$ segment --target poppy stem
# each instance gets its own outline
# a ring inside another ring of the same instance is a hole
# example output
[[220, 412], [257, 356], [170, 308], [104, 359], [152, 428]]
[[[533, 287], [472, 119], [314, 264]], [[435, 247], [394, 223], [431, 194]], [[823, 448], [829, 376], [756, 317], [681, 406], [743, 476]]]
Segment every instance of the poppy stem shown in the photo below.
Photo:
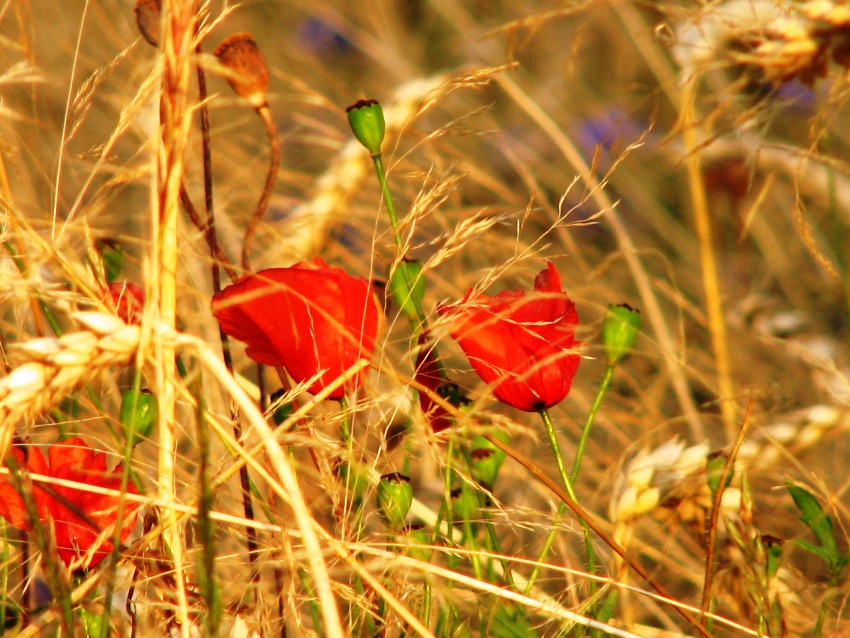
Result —
[[[573, 481], [567, 474], [554, 426], [551, 420], [548, 410], [544, 408], [539, 413], [544, 423], [551, 447], [556, 460], [556, 464], [567, 494], [574, 502], [579, 503], [578, 498], [574, 490]], [[596, 571], [595, 553], [592, 540], [590, 527], [585, 520], [579, 519], [583, 530], [587, 559], [588, 572], [593, 575]], [[591, 599], [595, 593], [596, 585], [595, 580], [589, 580], [589, 584]], [[563, 505], [558, 508], [558, 519], [566, 512]], [[595, 615], [596, 605], [592, 604], [591, 615]]]
[[[609, 362], [586, 420], [578, 443], [575, 457], [569, 481], [574, 484], [578, 478], [580, 470], [581, 463], [589, 436], [590, 431], [603, 399], [612, 381], [616, 362]], [[553, 547], [557, 532], [557, 528], [553, 527], [549, 533], [538, 556], [538, 563], [542, 563], [546, 558]], [[540, 571], [539, 566], [534, 569], [529, 579], [529, 586], [526, 591], [530, 591], [531, 586], [536, 581]], [[566, 506], [562, 504], [558, 510], [558, 520], [562, 518], [566, 512]]]
[[390, 220], [396, 245], [400, 253], [404, 253], [404, 248], [399, 228], [398, 216], [395, 209], [393, 200], [386, 176], [381, 153], [371, 155], [378, 179], [381, 187], [384, 200]]
[[265, 213], [274, 187], [280, 162], [280, 145], [278, 133], [268, 104], [265, 104], [256, 109], [265, 126], [270, 146], [269, 167], [263, 191], [244, 235], [241, 260], [242, 266], [246, 272], [250, 270], [249, 262], [250, 256], [250, 247], [258, 225]]
[[[399, 254], [404, 256], [406, 252], [399, 227], [399, 223], [391, 192], [387, 180], [381, 152], [371, 155], [386, 207], [390, 219], [394, 240]], [[407, 268], [401, 268], [406, 289], [409, 293], [410, 300], [414, 305], [419, 321], [419, 325], [422, 330], [427, 330], [427, 321], [418, 296], [413, 291], [418, 279], [422, 277], [422, 273], [418, 274], [415, 281], [411, 277]]]
[[612, 382], [615, 367], [616, 363], [607, 363], [604, 375], [597, 392], [596, 396], [588, 414], [577, 446], [576, 453], [570, 478], [573, 483], [577, 480], [580, 470], [581, 462], [584, 454], [591, 429], [603, 399]]
[[556, 432], [550, 416], [548, 410], [544, 408], [539, 413], [544, 423], [551, 448], [554, 454], [557, 468], [567, 493], [573, 500], [578, 500], [573, 487], [573, 483], [570, 477], [568, 476], [557, 438]]

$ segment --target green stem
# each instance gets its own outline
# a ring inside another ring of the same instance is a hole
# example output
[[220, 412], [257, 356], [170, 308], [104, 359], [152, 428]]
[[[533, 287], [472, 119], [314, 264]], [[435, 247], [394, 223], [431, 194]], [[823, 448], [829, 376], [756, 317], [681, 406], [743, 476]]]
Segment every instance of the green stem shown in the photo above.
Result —
[[394, 239], [399, 252], [403, 252], [403, 244], [399, 228], [398, 217], [394, 205], [392, 197], [387, 180], [381, 154], [375, 154], [372, 158], [380, 185], [387, 210], [390, 218]]
[[596, 415], [601, 405], [604, 396], [609, 388], [613, 378], [615, 364], [609, 363], [606, 368], [602, 381], [599, 387], [595, 399], [587, 416], [577, 447], [576, 454], [570, 478], [573, 483], [577, 480], [579, 474], [581, 462], [585, 451], [591, 428], [595, 420]]
[[[377, 177], [381, 187], [382, 193], [390, 220], [393, 233], [393, 237], [399, 254], [403, 255], [404, 251], [404, 246], [401, 235], [398, 218], [390, 189], [388, 183], [382, 159], [382, 155], [379, 153], [371, 156], [374, 164]], [[425, 313], [417, 296], [413, 293], [415, 282], [411, 281], [409, 273], [405, 270], [403, 273], [405, 284], [415, 308], [419, 321], [419, 325], [423, 330], [427, 328]]]
[[[544, 423], [549, 441], [555, 458], [557, 467], [567, 493], [572, 500], [579, 504], [578, 499], [573, 487], [573, 482], [567, 474], [554, 426], [547, 409], [543, 409], [539, 413]], [[584, 538], [587, 560], [588, 572], [592, 575], [596, 573], [595, 551], [593, 546], [590, 528], [585, 520], [579, 519], [584, 533]], [[592, 578], [589, 582], [590, 595], [594, 596], [596, 589], [596, 583]], [[558, 510], [560, 519], [564, 505], [562, 505]], [[529, 591], [533, 583], [530, 578], [528, 587]], [[595, 603], [592, 609], [592, 614], [595, 614]]]
[[[616, 364], [609, 362], [606, 369], [595, 398], [587, 417], [578, 443], [572, 470], [570, 476], [570, 481], [573, 485], [578, 478], [582, 459], [584, 454], [591, 429], [603, 399], [612, 381]], [[554, 544], [557, 532], [557, 526], [554, 526], [549, 532], [536, 562], [541, 563], [545, 560]], [[541, 567], [539, 563], [533, 570], [528, 582], [526, 593], [529, 591], [539, 576]], [[560, 521], [566, 512], [566, 506], [562, 503], [558, 508], [556, 520]]]
[[573, 488], [573, 483], [567, 473], [554, 425], [551, 420], [548, 410], [544, 408], [539, 413], [544, 423], [551, 448], [555, 458], [557, 468], [567, 493], [573, 500], [578, 502], [576, 494]]

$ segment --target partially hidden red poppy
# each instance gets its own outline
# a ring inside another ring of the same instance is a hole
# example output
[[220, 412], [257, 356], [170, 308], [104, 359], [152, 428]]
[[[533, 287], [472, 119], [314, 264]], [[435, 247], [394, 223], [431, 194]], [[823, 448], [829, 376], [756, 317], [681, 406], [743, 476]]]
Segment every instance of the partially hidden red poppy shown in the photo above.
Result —
[[433, 399], [431, 393], [438, 395], [448, 403], [458, 408], [470, 401], [462, 393], [458, 385], [444, 378], [440, 370], [430, 333], [426, 330], [419, 334], [415, 373], [415, 380], [430, 392], [420, 390], [419, 395], [420, 408], [435, 433], [439, 433], [452, 425], [454, 421], [452, 414], [441, 404]]
[[[113, 533], [108, 533], [103, 541], [98, 544], [98, 538], [104, 530], [110, 529], [116, 524], [121, 496], [87, 492], [85, 486], [119, 491], [122, 483], [120, 466], [111, 471], [106, 468], [106, 455], [97, 452], [76, 436], [49, 448], [47, 461], [39, 449], [35, 447], [24, 449], [19, 446], [12, 449], [16, 465], [32, 473], [82, 484], [79, 488], [32, 481], [33, 492], [29, 497], [33, 500], [39, 521], [44, 526], [52, 525], [60, 558], [68, 566], [95, 546], [88, 568], [94, 568], [113, 550]], [[0, 515], [13, 526], [24, 531], [31, 529], [24, 500], [5, 476], [0, 476]], [[139, 504], [125, 500], [123, 507], [120, 538], [123, 542], [135, 526]], [[132, 482], [128, 482], [126, 492], [138, 495], [138, 490]]]
[[142, 288], [135, 284], [126, 282], [116, 282], [109, 285], [105, 292], [104, 298], [106, 302], [124, 322], [139, 325], [144, 307], [144, 292]]
[[[430, 391], [438, 394], [445, 383], [440, 373], [434, 354], [434, 348], [429, 342], [429, 336], [426, 330], [419, 334], [418, 349], [416, 361], [415, 380]], [[435, 433], [445, 430], [452, 424], [452, 417], [446, 409], [431, 398], [427, 392], [419, 391], [419, 403], [422, 411]]]
[[[212, 311], [225, 333], [247, 344], [246, 354], [253, 360], [266, 365], [284, 367], [295, 382], [300, 383], [322, 373], [308, 389], [312, 393], [318, 393], [362, 358], [369, 358], [374, 350], [379, 325], [380, 311], [371, 285], [366, 279], [350, 276], [341, 269], [328, 266], [320, 257], [311, 262], [299, 263], [291, 267], [267, 269], [244, 277], [215, 295], [212, 302]], [[329, 398], [341, 399], [346, 388], [358, 388], [367, 371], [362, 370], [343, 386], [333, 391]]]
[[520, 410], [532, 412], [553, 406], [565, 398], [569, 392], [579, 363], [575, 333], [579, 320], [574, 304], [562, 289], [559, 275], [552, 262], [547, 262], [547, 268], [536, 277], [533, 292], [527, 294], [523, 291], [505, 291], [493, 297], [471, 291], [457, 304], [439, 306], [439, 314], [448, 320], [449, 330], [464, 351], [477, 374], [490, 385], [497, 399]]

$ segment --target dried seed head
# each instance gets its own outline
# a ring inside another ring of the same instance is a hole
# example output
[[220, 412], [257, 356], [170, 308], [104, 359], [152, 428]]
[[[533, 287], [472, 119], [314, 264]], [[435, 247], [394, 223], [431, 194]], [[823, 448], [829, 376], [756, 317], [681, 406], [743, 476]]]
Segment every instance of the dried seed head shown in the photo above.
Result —
[[135, 8], [137, 24], [142, 35], [151, 45], [156, 46], [158, 45], [160, 30], [161, 0], [138, 0]]
[[238, 96], [248, 100], [255, 108], [259, 108], [267, 104], [267, 90], [269, 83], [269, 73], [263, 55], [253, 38], [247, 33], [239, 33], [229, 37], [220, 43], [213, 53], [218, 60], [227, 70], [226, 79]]

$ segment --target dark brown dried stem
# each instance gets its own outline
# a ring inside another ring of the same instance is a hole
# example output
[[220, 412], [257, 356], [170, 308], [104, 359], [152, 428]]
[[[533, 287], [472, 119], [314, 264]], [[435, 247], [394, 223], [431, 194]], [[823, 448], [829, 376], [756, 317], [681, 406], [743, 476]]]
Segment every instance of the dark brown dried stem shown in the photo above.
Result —
[[[237, 271], [223, 253], [217, 239], [214, 211], [209, 111], [206, 105], [207, 92], [205, 71], [197, 64], [197, 77], [199, 94], [201, 126], [205, 205], [207, 216], [206, 225], [197, 227], [204, 233], [212, 258], [211, 271], [214, 293], [221, 291], [221, 278], [219, 266], [223, 267], [232, 281], [236, 281], [238, 277]], [[239, 472], [244, 514], [247, 520], [254, 520], [255, 516], [251, 494], [251, 482], [247, 467], [242, 467]], [[256, 530], [249, 526], [246, 530], [246, 540], [249, 562], [253, 565], [256, 561], [258, 545]], [[219, 328], [223, 360], [228, 371], [233, 374], [233, 363], [228, 336]], [[231, 416], [233, 436], [237, 441], [241, 440], [243, 434], [239, 412], [235, 405], [231, 404]], [[259, 574], [253, 569], [252, 578], [259, 582]], [[200, 55], [203, 50], [199, 42], [196, 47], [196, 52]], [[181, 200], [185, 192], [185, 188], [181, 188]], [[185, 205], [188, 195], [184, 201]]]
[[263, 191], [246, 230], [243, 242], [241, 263], [244, 270], [249, 272], [250, 247], [258, 225], [265, 213], [274, 187], [280, 162], [280, 145], [276, 127], [268, 104], [264, 104], [256, 109], [263, 121], [268, 136], [270, 148], [269, 167]]

